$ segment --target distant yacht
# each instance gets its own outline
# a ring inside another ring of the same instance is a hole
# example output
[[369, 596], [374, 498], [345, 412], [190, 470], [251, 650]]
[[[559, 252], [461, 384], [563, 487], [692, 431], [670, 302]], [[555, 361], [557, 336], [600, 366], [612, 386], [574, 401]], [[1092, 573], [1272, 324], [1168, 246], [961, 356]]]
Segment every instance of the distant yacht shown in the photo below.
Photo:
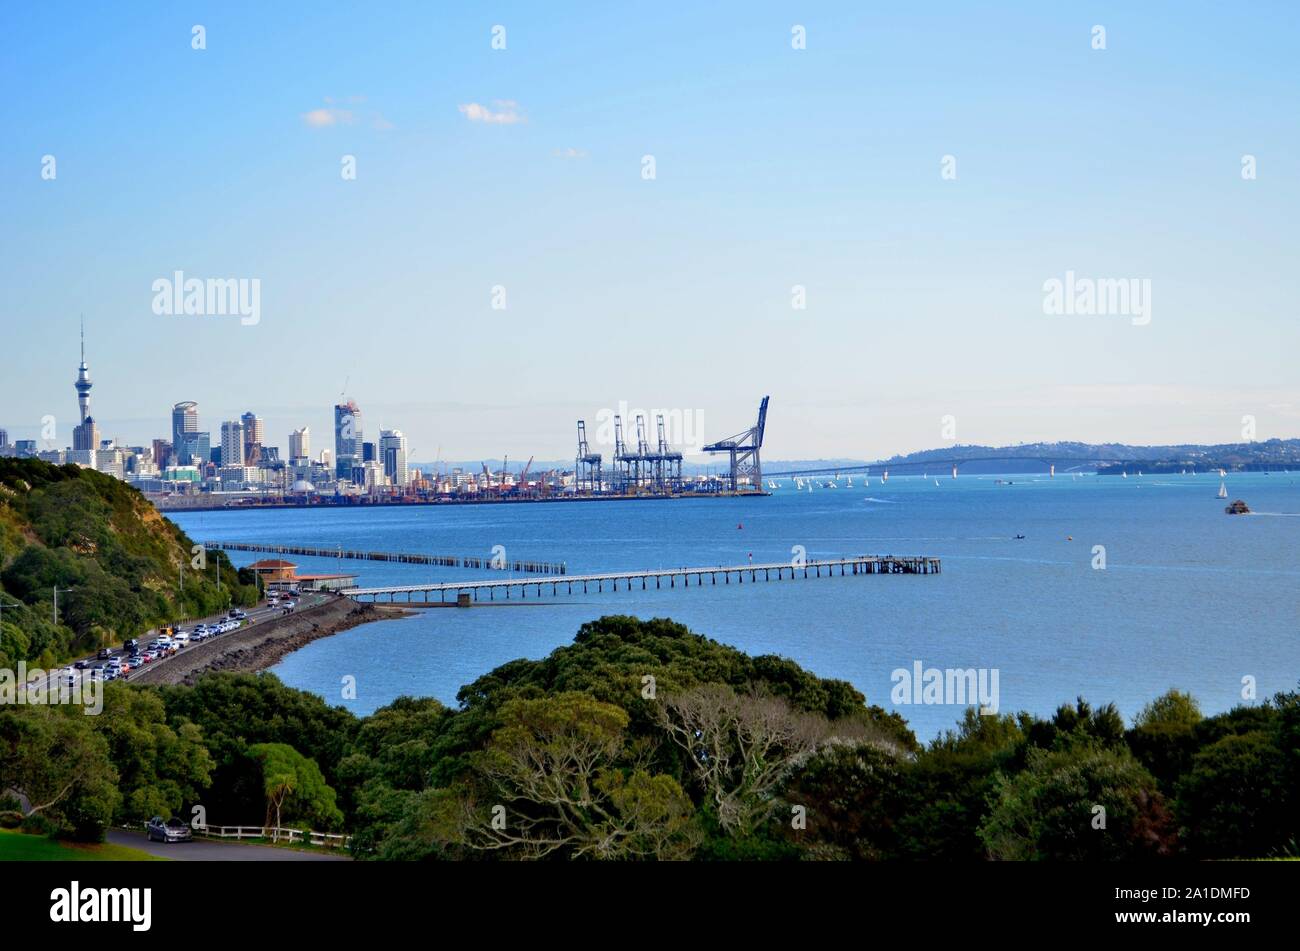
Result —
[[1224, 499], [1228, 498], [1228, 495], [1226, 487], [1226, 482], [1221, 482], [1221, 485], [1216, 497], [1219, 499]]
[[1122, 477], [1126, 479], [1127, 477], [1127, 472], [1125, 471], [1123, 472], [1122, 473]]

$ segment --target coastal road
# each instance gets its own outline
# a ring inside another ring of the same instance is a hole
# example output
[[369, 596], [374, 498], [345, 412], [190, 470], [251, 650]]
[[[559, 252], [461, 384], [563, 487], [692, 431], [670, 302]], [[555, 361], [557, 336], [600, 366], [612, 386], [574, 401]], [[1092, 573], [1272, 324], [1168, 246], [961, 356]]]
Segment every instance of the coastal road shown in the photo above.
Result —
[[[91, 667], [77, 669], [69, 664], [56, 670], [47, 671], [44, 678], [34, 678], [28, 682], [28, 688], [51, 689], [57, 690], [63, 678], [72, 675], [71, 685], [75, 687], [83, 678], [88, 677], [91, 668], [105, 664], [114, 656], [125, 657], [125, 651], [119, 648], [111, 651], [108, 657], [100, 658], [94, 653], [79, 659], [87, 662]], [[283, 608], [263, 602], [258, 606], [247, 611], [247, 617], [239, 629], [284, 616]], [[330, 595], [312, 592], [306, 592], [294, 599], [296, 603], [295, 611], [314, 606], [329, 599]], [[160, 657], [148, 665], [136, 669], [122, 679], [128, 682], [145, 670], [165, 664], [174, 657], [183, 653], [188, 648], [182, 648], [174, 655]], [[182, 628], [191, 632], [198, 624], [210, 624], [225, 619], [225, 615], [215, 615], [209, 618], [197, 619], [183, 623]], [[146, 642], [157, 634], [156, 629], [139, 636], [141, 642]]]
[[109, 829], [106, 836], [109, 842], [143, 851], [149, 854], [179, 861], [272, 861], [277, 862], [300, 861], [352, 861], [351, 857], [345, 854], [298, 850], [282, 847], [256, 844], [199, 839], [190, 842], [164, 843], [149, 841], [143, 831], [116, 829]]

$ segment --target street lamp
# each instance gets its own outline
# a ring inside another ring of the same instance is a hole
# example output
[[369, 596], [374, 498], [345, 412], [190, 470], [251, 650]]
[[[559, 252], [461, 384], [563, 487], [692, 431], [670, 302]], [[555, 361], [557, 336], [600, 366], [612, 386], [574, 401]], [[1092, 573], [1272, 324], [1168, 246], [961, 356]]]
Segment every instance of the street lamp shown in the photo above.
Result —
[[53, 621], [56, 626], [59, 624], [58, 613], [58, 596], [60, 592], [67, 593], [74, 591], [74, 587], [61, 589], [56, 586], [53, 587]]

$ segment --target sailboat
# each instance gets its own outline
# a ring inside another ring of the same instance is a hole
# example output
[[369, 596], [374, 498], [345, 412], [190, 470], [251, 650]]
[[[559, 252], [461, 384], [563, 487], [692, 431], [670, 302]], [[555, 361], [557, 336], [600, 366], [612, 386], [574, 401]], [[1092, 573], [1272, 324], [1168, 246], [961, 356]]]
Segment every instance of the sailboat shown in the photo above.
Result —
[[1216, 497], [1219, 499], [1224, 499], [1228, 498], [1228, 494], [1226, 488], [1226, 482], [1221, 480], [1221, 485]]

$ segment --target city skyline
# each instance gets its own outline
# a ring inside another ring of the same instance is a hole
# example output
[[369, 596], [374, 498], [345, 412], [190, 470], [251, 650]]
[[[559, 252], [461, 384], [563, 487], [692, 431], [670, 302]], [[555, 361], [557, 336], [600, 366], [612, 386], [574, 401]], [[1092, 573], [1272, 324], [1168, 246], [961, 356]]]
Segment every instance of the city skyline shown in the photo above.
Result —
[[[1296, 130], [1275, 103], [1294, 100], [1296, 23], [1281, 4], [1258, 8], [1269, 29], [1217, 10], [1184, 24], [1105, 2], [1082, 16], [1026, 3], [991, 30], [979, 10], [952, 10], [921, 28], [902, 12], [837, 9], [796, 15], [776, 4], [731, 11], [537, 11], [512, 3], [488, 14], [396, 4], [365, 19], [331, 8], [311, 17], [235, 3], [208, 17], [205, 48], [192, 49], [189, 23], [133, 12], [26, 7], [12, 13], [5, 78], [39, 72], [46, 80], [1, 107], [11, 136], [0, 167], [9, 226], [0, 238], [7, 343], [26, 359], [8, 366], [0, 401], [10, 438], [38, 438], [43, 416], [70, 421], [62, 344], [84, 312], [94, 357], [98, 433], [140, 445], [158, 432], [158, 407], [192, 398], [220, 422], [255, 407], [278, 446], [301, 426], [330, 433], [330, 406], [355, 396], [375, 428], [401, 427], [416, 458], [572, 454], [572, 421], [626, 403], [698, 413], [710, 439], [744, 428], [760, 393], [773, 393], [772, 457], [883, 456], [947, 444], [942, 419], [955, 418], [955, 442], [997, 445], [1026, 441], [1235, 442], [1250, 415], [1259, 439], [1300, 433], [1289, 225], [1299, 209]], [[180, 272], [200, 281], [258, 281], [258, 319], [156, 313], [154, 284]], [[1072, 277], [1147, 286], [1142, 316], [1047, 311], [1051, 283], [1073, 285]], [[448, 37], [436, 71], [427, 64], [428, 36]], [[490, 46], [495, 23], [507, 27], [507, 49]], [[792, 21], [807, 31], [805, 48], [792, 48]], [[1106, 48], [1094, 48], [1093, 23], [1106, 24]], [[277, 53], [285, 42], [295, 47], [292, 70]]]

